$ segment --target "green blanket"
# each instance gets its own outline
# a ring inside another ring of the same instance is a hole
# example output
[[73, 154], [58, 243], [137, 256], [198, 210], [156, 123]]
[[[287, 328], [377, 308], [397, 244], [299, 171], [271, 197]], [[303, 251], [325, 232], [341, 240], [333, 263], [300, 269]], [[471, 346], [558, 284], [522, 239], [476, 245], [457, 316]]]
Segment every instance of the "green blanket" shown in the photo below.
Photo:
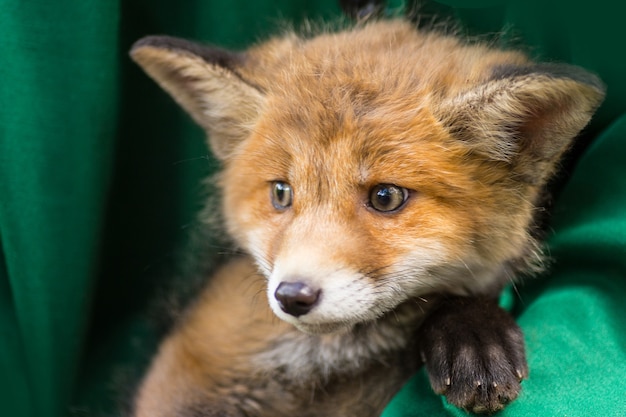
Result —
[[[165, 33], [240, 48], [275, 30], [278, 21], [329, 18], [340, 14], [335, 1], [259, 0], [254, 2], [101, 0], [3, 0], [0, 9], [0, 304], [0, 415], [14, 417], [115, 416], [135, 371], [154, 347], [149, 301], [159, 297], [157, 290], [170, 274], [202, 196], [199, 180], [214, 169], [199, 129], [127, 59], [127, 51], [133, 41], [146, 34]], [[597, 72], [608, 85], [608, 97], [565, 168], [567, 175], [555, 183], [556, 197], [549, 251], [555, 261], [548, 275], [527, 282], [508, 300], [526, 333], [531, 372], [520, 398], [501, 414], [515, 416], [626, 416], [626, 149], [626, 27], [622, 22], [626, 8], [612, 1], [578, 2], [564, 1], [444, 0], [424, 2], [423, 12], [453, 17], [472, 35], [505, 31], [505, 41], [527, 46], [532, 54], [547, 60], [571, 62]], [[465, 415], [431, 392], [423, 372], [418, 374], [389, 405], [384, 417]]]

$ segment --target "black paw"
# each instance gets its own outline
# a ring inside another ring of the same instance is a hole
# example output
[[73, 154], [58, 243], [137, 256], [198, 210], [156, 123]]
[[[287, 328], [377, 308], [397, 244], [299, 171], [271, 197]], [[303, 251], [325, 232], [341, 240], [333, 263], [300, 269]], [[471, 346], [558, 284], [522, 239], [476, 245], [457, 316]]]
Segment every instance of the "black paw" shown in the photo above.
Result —
[[427, 318], [421, 328], [420, 337], [420, 351], [432, 386], [435, 392], [445, 395], [449, 402], [461, 408], [477, 413], [494, 413], [516, 398], [521, 390], [520, 383], [528, 374], [523, 337], [521, 330], [510, 315], [499, 307], [494, 299], [480, 298], [451, 297], [443, 301]]

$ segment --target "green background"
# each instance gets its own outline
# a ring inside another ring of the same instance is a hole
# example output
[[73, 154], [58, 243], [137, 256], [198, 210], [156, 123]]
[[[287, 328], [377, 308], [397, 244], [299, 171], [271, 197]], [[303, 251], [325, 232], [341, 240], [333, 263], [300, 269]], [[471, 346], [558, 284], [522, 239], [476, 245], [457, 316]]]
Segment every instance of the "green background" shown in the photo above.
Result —
[[[216, 167], [204, 145], [202, 133], [126, 56], [132, 42], [143, 35], [162, 33], [201, 40], [239, 49], [272, 32], [281, 21], [330, 18], [340, 14], [335, 1], [275, 0], [240, 1], [108, 0], [0, 0], [0, 415], [10, 417], [117, 416], [140, 368], [154, 347], [156, 317], [151, 304], [172, 274], [202, 198], [200, 179]], [[626, 416], [626, 80], [626, 7], [609, 0], [590, 2], [555, 1], [451, 0], [426, 3], [421, 11], [459, 19], [469, 34], [496, 33], [506, 29], [502, 39], [521, 45], [540, 58], [575, 63], [597, 72], [609, 86], [607, 99], [564, 168], [567, 175], [555, 182], [556, 198], [550, 243], [554, 264], [548, 276], [528, 281], [514, 298], [514, 310], [526, 334], [531, 373], [520, 399], [500, 414], [514, 416]], [[418, 374], [388, 407], [384, 417], [465, 415], [431, 393], [423, 373]]]

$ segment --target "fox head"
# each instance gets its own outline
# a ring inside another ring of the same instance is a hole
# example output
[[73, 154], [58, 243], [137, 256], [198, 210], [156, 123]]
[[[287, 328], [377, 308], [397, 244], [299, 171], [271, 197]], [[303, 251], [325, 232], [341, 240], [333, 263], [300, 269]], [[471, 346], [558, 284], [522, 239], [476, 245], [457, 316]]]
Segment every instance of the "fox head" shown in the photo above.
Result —
[[308, 37], [285, 34], [242, 52], [231, 52], [169, 37], [147, 37], [134, 44], [132, 58], [153, 78], [206, 130], [211, 150], [222, 163], [220, 182], [225, 227], [236, 243], [254, 258], [267, 280], [268, 301], [276, 315], [308, 333], [326, 333], [376, 319], [408, 301], [435, 293], [484, 294], [498, 290], [517, 269], [526, 269], [540, 253], [530, 231], [540, 195], [563, 153], [588, 122], [605, 94], [600, 79], [574, 66], [534, 63], [522, 53], [465, 43], [451, 36], [420, 32], [404, 21], [380, 21], [350, 29]]

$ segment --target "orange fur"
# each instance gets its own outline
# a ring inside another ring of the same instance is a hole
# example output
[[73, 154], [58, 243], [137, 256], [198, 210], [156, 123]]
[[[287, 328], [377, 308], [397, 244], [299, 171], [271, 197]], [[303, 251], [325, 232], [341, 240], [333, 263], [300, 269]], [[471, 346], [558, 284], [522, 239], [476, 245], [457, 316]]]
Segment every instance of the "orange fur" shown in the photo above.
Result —
[[[407, 22], [394, 20], [375, 22], [307, 38], [288, 33], [237, 54], [203, 47], [170, 38], [147, 38], [134, 46], [131, 56], [206, 129], [211, 147], [224, 166], [219, 176], [224, 228], [247, 256], [219, 271], [162, 347], [137, 397], [136, 416], [373, 416], [378, 414], [388, 399], [419, 364], [411, 350], [419, 324], [442, 295], [493, 296], [518, 272], [528, 272], [542, 257], [533, 233], [533, 221], [545, 184], [574, 137], [585, 126], [603, 96], [603, 87], [596, 77], [574, 67], [537, 65], [523, 54], [465, 42], [455, 37], [417, 31]], [[372, 190], [382, 184], [402, 189], [406, 200], [397, 210], [382, 213], [371, 206]], [[285, 307], [278, 294], [281, 283], [304, 285], [306, 298], [316, 293], [303, 315]], [[282, 208], [272, 201], [272, 188], [277, 181], [291, 186], [292, 203]], [[475, 404], [474, 410], [495, 411], [503, 403]], [[269, 307], [258, 293], [267, 293]]]

